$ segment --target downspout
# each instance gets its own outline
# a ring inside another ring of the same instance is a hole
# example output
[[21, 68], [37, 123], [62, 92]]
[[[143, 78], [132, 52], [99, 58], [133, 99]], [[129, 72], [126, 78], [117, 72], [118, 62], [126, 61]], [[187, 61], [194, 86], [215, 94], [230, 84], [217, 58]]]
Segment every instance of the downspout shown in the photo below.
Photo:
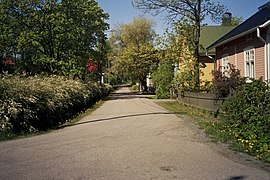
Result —
[[258, 27], [257, 30], [257, 36], [264, 44], [264, 49], [265, 63], [265, 80], [268, 81], [269, 79], [269, 74], [268, 63], [267, 58], [268, 60], [268, 53], [267, 44], [266, 40], [261, 37], [260, 33], [260, 29]]
[[[206, 51], [206, 56], [212, 60], [214, 61], [214, 73], [215, 73], [217, 68], [215, 67], [217, 67], [216, 62], [216, 58], [211, 57], [213, 56], [208, 55], [208, 51]], [[214, 77], [215, 79], [215, 76]]]
[[236, 44], [234, 48], [235, 54], [234, 53], [235, 65], [236, 70], [238, 68], [237, 55], [237, 48]]

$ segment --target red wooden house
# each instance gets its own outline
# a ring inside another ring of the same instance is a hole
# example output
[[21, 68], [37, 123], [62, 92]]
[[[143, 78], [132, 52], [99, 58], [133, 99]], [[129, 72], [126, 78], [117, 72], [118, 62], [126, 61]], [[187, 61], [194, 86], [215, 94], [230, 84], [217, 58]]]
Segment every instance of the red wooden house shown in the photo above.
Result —
[[206, 49], [210, 50], [214, 48], [216, 49], [216, 70], [220, 69], [226, 75], [229, 70], [229, 63], [234, 65], [235, 68], [239, 69], [242, 76], [249, 78], [253, 78], [258, 79], [261, 77], [266, 81], [270, 82], [270, 1], [259, 8], [258, 12], [253, 15], [245, 21], [225, 35], [219, 39]]

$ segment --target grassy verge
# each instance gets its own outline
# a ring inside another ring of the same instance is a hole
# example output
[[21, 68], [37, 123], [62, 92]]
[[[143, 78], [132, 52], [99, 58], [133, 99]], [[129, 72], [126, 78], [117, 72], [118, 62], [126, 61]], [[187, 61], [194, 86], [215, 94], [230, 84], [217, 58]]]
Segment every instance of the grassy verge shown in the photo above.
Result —
[[214, 120], [214, 113], [213, 113], [209, 111], [204, 110], [192, 107], [182, 104], [176, 101], [161, 101], [159, 102], [155, 102], [170, 111], [174, 112], [178, 114], [182, 114], [191, 116], [197, 120], [205, 118]]
[[63, 124], [46, 131], [40, 131], [24, 133], [23, 132], [19, 133], [9, 132], [1, 132], [0, 130], [0, 141], [10, 140], [24, 138], [30, 137], [47, 133], [51, 132], [53, 130], [60, 129], [58, 128], [63, 128], [67, 126], [70, 126], [78, 122], [84, 117], [89, 115], [94, 111], [100, 107], [100, 106], [105, 102], [101, 100], [86, 110], [79, 113], [75, 115], [71, 118], [69, 119]]
[[6, 132], [21, 133], [44, 131], [51, 129], [65, 123], [67, 119], [70, 119], [81, 112], [92, 106], [102, 98], [106, 96], [111, 92], [112, 88], [106, 85], [100, 86], [94, 82], [87, 82], [72, 80], [57, 76], [47, 77], [42, 76], [38, 77], [6, 76], [0, 79], [0, 131], [2, 134], [6, 134]]
[[76, 115], [72, 118], [68, 120], [62, 125], [61, 125], [56, 128], [60, 128], [72, 125], [78, 122], [84, 117], [89, 115], [101, 106], [104, 102], [105, 101], [101, 100], [99, 101], [95, 104], [86, 110]]
[[[240, 152], [243, 152], [253, 156], [255, 160], [258, 159], [264, 161], [262, 162], [270, 163], [269, 154], [269, 150], [267, 151], [263, 150], [261, 153], [257, 151], [257, 154], [251, 153], [248, 148], [243, 148], [248, 142], [250, 145], [250, 141], [239, 139], [239, 137], [236, 137], [236, 133], [227, 125], [222, 121], [219, 119], [223, 118], [220, 116], [216, 118], [214, 117], [214, 113], [204, 110], [192, 107], [187, 106], [176, 101], [168, 102], [158, 102], [156, 103], [167, 109], [178, 114], [182, 114], [187, 115], [191, 117], [195, 120], [195, 123], [199, 125], [206, 133], [206, 134], [216, 142], [221, 142], [229, 144], [229, 146], [232, 150]], [[251, 145], [250, 146], [252, 149]]]

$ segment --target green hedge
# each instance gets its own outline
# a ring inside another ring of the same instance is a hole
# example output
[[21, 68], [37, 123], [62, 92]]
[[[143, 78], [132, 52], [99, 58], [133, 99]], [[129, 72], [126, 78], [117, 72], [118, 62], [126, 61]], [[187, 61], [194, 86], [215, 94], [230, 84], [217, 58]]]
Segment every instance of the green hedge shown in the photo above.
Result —
[[27, 78], [23, 77], [13, 76], [11, 77], [5, 77], [0, 80], [0, 131], [27, 132], [44, 130], [61, 124], [66, 122], [66, 120], [97, 102], [101, 97], [110, 93], [111, 89], [109, 86], [99, 86], [95, 83], [84, 83], [80, 81], [68, 80], [62, 77], [31, 77]]
[[170, 90], [173, 78], [173, 67], [171, 62], [170, 61], [166, 61], [166, 62], [161, 63], [157, 70], [152, 74], [152, 79], [156, 89], [155, 92], [158, 99], [165, 99], [170, 98]]
[[270, 162], [270, 90], [266, 83], [261, 80], [253, 80], [253, 82], [251, 83], [244, 84], [238, 88], [236, 92], [224, 102], [223, 109], [225, 113], [225, 117], [223, 118], [224, 128], [228, 130], [231, 134], [238, 142], [235, 150], [243, 151], [255, 156], [256, 158], [261, 159], [265, 161]]

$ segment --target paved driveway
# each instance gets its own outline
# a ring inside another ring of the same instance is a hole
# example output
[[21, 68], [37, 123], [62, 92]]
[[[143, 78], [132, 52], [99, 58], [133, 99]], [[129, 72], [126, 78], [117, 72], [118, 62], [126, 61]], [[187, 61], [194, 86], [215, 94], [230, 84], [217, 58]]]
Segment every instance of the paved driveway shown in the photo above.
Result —
[[96, 179], [171, 179], [196, 180], [211, 179], [216, 180], [235, 179], [270, 180], [269, 172], [258, 168], [252, 165], [228, 158], [210, 145], [207, 138], [205, 138], [187, 122], [173, 114], [172, 115], [149, 99], [141, 98], [131, 94], [127, 88], [121, 88], [111, 99], [107, 101], [97, 110], [89, 116], [85, 117], [76, 125], [57, 130], [50, 133], [33, 137], [10, 141], [0, 142], [0, 179]]

